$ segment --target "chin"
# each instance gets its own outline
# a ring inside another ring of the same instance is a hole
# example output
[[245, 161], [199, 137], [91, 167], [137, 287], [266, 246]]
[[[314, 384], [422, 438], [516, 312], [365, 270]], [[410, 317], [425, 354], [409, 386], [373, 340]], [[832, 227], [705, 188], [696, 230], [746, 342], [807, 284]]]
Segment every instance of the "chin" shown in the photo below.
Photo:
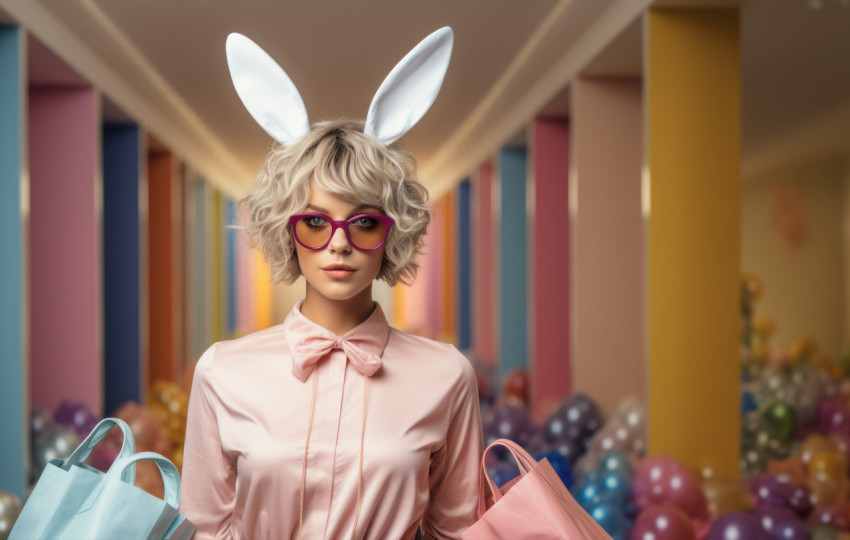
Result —
[[312, 285], [316, 292], [331, 300], [342, 301], [346, 301], [351, 299], [362, 293], [368, 287], [369, 283], [363, 284], [335, 283], [321, 284], [318, 286]]

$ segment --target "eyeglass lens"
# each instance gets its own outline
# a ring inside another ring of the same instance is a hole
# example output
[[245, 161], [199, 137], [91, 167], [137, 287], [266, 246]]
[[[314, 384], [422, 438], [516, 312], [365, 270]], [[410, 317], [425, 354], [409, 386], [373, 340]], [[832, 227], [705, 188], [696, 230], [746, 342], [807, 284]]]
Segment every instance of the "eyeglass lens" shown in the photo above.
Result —
[[[348, 235], [351, 241], [357, 248], [366, 250], [375, 249], [384, 241], [387, 233], [386, 223], [372, 217], [364, 215], [347, 224]], [[308, 248], [319, 248], [328, 243], [333, 233], [333, 227], [327, 220], [319, 216], [308, 216], [297, 220], [295, 232], [300, 242]]]

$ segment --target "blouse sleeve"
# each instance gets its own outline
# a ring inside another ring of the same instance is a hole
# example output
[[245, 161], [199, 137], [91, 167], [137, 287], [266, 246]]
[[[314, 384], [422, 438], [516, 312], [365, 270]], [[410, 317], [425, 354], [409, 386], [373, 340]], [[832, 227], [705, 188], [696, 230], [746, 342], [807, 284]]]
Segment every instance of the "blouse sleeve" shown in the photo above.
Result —
[[475, 373], [470, 363], [460, 352], [453, 348], [459, 364], [460, 374], [452, 400], [449, 423], [443, 447], [433, 456], [430, 469], [430, 499], [421, 524], [424, 539], [455, 539], [477, 520], [477, 513], [480, 461], [483, 451], [483, 438]]
[[235, 502], [235, 466], [223, 451], [219, 431], [217, 397], [211, 383], [211, 368], [216, 346], [212, 345], [202, 356], [196, 365], [189, 402], [182, 471], [180, 512], [198, 528], [194, 540], [230, 537], [230, 524]]

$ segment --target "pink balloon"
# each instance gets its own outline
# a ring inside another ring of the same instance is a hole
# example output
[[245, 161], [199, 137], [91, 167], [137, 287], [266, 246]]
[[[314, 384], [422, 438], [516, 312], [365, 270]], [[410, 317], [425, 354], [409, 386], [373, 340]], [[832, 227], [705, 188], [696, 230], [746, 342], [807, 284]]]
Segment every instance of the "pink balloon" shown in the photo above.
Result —
[[679, 462], [665, 455], [643, 460], [638, 467], [632, 482], [633, 490], [633, 500], [637, 510], [642, 510], [653, 504], [673, 504], [689, 516], [701, 520], [708, 520], [709, 516], [707, 500], [696, 477]]
[[695, 533], [694, 528], [687, 515], [674, 505], [650, 505], [640, 514], [630, 534], [630, 540], [695, 540]]

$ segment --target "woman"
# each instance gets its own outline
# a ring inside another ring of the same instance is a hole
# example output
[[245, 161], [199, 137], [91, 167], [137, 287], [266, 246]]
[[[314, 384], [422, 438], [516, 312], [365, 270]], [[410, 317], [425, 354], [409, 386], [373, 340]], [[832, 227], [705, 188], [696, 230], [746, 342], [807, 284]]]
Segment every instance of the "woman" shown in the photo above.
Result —
[[[302, 274], [306, 281], [305, 295], [281, 325], [210, 347], [198, 362], [192, 389], [184, 453], [181, 512], [199, 528], [195, 538], [326, 538], [413, 539], [420, 527], [424, 538], [455, 538], [475, 521], [482, 440], [475, 375], [468, 361], [454, 347], [392, 329], [371, 296], [372, 282], [381, 278], [391, 285], [414, 278], [417, 256], [428, 223], [427, 192], [415, 177], [413, 157], [390, 143], [418, 120], [399, 128], [393, 114], [412, 115], [386, 107], [381, 99], [398, 103], [405, 95], [377, 94], [365, 124], [351, 121], [319, 123], [305, 133], [302, 119], [279, 118], [263, 123], [268, 106], [240, 86], [239, 59], [251, 54], [254, 67], [271, 59], [243, 40], [235, 53], [228, 42], [228, 55], [236, 89], [254, 117], [283, 145], [271, 149], [255, 188], [243, 201], [250, 213], [250, 231], [273, 270], [273, 279], [290, 282]], [[391, 90], [404, 87], [411, 70], [402, 68], [403, 78], [390, 79], [414, 53], [413, 65], [425, 65], [445, 48], [445, 29], [426, 38], [389, 76]], [[421, 118], [437, 94], [423, 108], [421, 99], [410, 93]]]

